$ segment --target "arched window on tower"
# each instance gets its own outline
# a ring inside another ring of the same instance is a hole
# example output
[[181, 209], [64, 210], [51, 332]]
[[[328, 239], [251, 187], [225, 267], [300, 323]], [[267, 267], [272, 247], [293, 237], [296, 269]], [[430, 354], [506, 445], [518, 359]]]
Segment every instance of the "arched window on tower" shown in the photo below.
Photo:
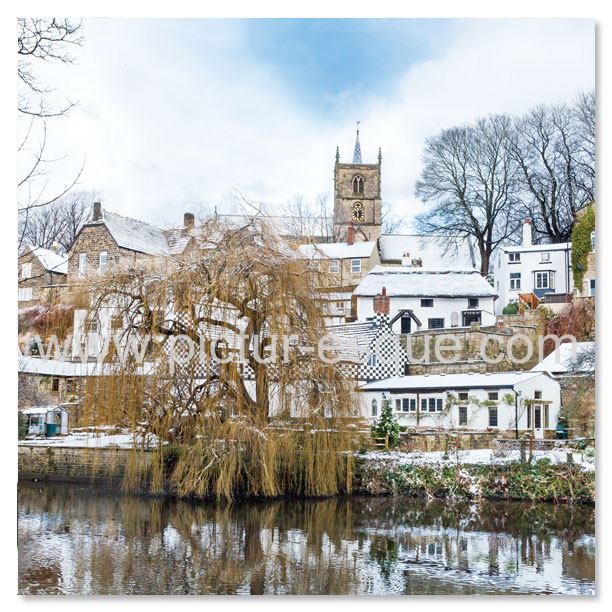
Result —
[[356, 194], [364, 194], [363, 187], [364, 182], [362, 177], [360, 176], [355, 176], [353, 179], [353, 193]]

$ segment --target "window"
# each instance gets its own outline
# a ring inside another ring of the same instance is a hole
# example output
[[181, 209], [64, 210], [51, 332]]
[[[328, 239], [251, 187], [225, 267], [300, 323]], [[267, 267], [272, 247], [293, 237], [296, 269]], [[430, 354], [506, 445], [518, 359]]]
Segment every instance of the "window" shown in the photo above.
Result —
[[66, 381], [66, 390], [69, 394], [70, 393], [74, 392], [75, 388], [75, 379], [71, 378], [67, 378]]
[[328, 268], [330, 273], [338, 273], [339, 271], [339, 261], [337, 260], [330, 260]]
[[434, 398], [429, 398], [429, 412], [435, 412], [436, 410], [436, 399]]
[[412, 401], [408, 398], [403, 398], [402, 401], [402, 411], [405, 412], [409, 412], [410, 408], [410, 401]]
[[94, 333], [98, 331], [98, 324], [97, 320], [92, 320], [90, 321], [86, 321], [85, 326], [85, 331], [88, 333]]
[[595, 250], [595, 231], [592, 231], [590, 235], [591, 240], [592, 252], [596, 251]]
[[26, 288], [24, 289], [19, 289], [18, 300], [21, 301], [28, 301], [32, 299], [32, 288]]
[[437, 412], [441, 412], [443, 409], [443, 399], [441, 398], [437, 398], [436, 401], [436, 410]]
[[458, 395], [458, 399], [461, 401], [467, 401], [468, 399], [468, 392], [459, 392]]
[[423, 398], [422, 400], [421, 398], [421, 412], [426, 412], [427, 410], [427, 399]]
[[371, 406], [372, 408], [372, 416], [377, 416], [377, 400], [373, 398]]
[[351, 272], [354, 273], [361, 273], [361, 260], [359, 259], [352, 259], [351, 262]]
[[369, 366], [376, 366], [376, 354], [374, 353], [372, 353], [369, 358], [367, 364]]
[[497, 392], [489, 392], [488, 395], [488, 399], [491, 401], [498, 401], [499, 397], [499, 393]]
[[537, 405], [535, 406], [534, 407], [534, 429], [540, 429], [542, 428], [541, 415], [541, 406]]
[[111, 329], [115, 331], [118, 330], [123, 329], [124, 325], [123, 317], [119, 315], [116, 315], [111, 317]]
[[489, 410], [489, 427], [497, 427], [498, 425], [498, 418], [497, 407], [490, 407]]
[[363, 194], [364, 192], [364, 182], [362, 177], [360, 176], [355, 176], [353, 179], [352, 183], [353, 187], [353, 193], [356, 194]]
[[104, 251], [99, 253], [99, 273], [103, 275], [106, 271], [107, 259], [107, 252]]
[[595, 279], [589, 279], [589, 295], [591, 296], [595, 296]]
[[549, 429], [549, 405], [545, 405], [544, 408], [544, 425], [545, 429]]
[[510, 289], [513, 290], [520, 290], [521, 288], [521, 273], [510, 273]]
[[534, 398], [537, 399], [542, 399], [542, 392], [540, 391], [535, 391], [534, 394]]
[[428, 328], [431, 329], [443, 329], [444, 327], [444, 319], [442, 318], [429, 318], [428, 321]]
[[430, 308], [434, 306], [434, 300], [432, 299], [426, 298], [428, 299], [421, 299], [421, 307], [426, 308]]
[[86, 276], [87, 254], [82, 252], [79, 256], [79, 274], [82, 278]]
[[520, 255], [522, 254], [518, 253], [509, 253], [509, 262], [512, 263], [517, 263], [521, 261]]
[[22, 278], [25, 279], [30, 278], [32, 275], [32, 263], [22, 264]]
[[545, 289], [552, 288], [552, 274], [549, 272], [536, 272], [535, 276], [536, 278], [536, 289]]
[[58, 392], [59, 390], [59, 379], [58, 377], [54, 377], [52, 380], [52, 391], [54, 392]]
[[467, 426], [467, 406], [460, 406], [458, 407], [459, 415], [459, 426]]
[[533, 407], [529, 406], [527, 408], [527, 429], [530, 430], [531, 428], [531, 414], [532, 408]]
[[548, 252], [542, 252], [541, 255], [541, 261], [542, 263], [549, 262], [550, 260], [550, 253]]
[[398, 399], [396, 399], [395, 402], [395, 411], [400, 413], [402, 405], [402, 400]]
[[411, 320], [410, 316], [404, 315], [401, 318], [401, 334], [410, 334], [411, 332]]
[[468, 308], [478, 308], [479, 306], [479, 299], [477, 298], [468, 298]]

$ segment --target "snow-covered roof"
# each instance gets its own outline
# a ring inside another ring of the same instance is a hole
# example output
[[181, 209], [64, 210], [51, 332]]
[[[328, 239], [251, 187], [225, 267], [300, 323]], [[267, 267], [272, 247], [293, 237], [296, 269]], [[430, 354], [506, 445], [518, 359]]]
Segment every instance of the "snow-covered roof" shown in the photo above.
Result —
[[38, 406], [25, 409], [21, 410], [22, 413], [28, 415], [45, 414], [59, 410], [66, 412], [68, 412], [68, 410], [60, 406], [52, 405], [46, 406]]
[[399, 234], [383, 234], [380, 238], [381, 258], [384, 263], [391, 262], [400, 262], [406, 252], [411, 259], [421, 259], [423, 267], [432, 269], [439, 268], [451, 268], [470, 269], [476, 267], [469, 241], [465, 237], [451, 236], [446, 237]]
[[30, 356], [19, 356], [18, 369], [19, 373], [28, 374], [33, 374], [45, 376], [53, 376], [72, 377], [91, 376], [98, 368], [96, 363], [87, 363], [46, 359]]
[[510, 388], [524, 381], [545, 374], [541, 372], [523, 371], [519, 372], [473, 373], [400, 376], [373, 382], [361, 386], [361, 390], [370, 391], [402, 390], [435, 389], [445, 390], [460, 389], [503, 388]]
[[[68, 266], [68, 255], [65, 253], [58, 253], [52, 250], [33, 245], [29, 245], [27, 247], [32, 254], [36, 256], [47, 271], [63, 274], [67, 274]], [[25, 250], [21, 252], [25, 253]]]
[[487, 280], [474, 270], [428, 270], [420, 268], [375, 266], [366, 276], [354, 291], [355, 296], [373, 296], [380, 295], [383, 288], [386, 288], [386, 295], [392, 297], [497, 297], [497, 293]]
[[572, 244], [570, 241], [565, 243], [547, 244], [531, 245], [527, 246], [523, 245], [517, 245], [501, 246], [500, 249], [506, 252], [538, 252], [542, 251], [565, 250], [571, 250]]
[[327, 243], [312, 243], [300, 245], [299, 250], [305, 257], [317, 259], [319, 258], [338, 259], [365, 258], [370, 257], [373, 251], [376, 247], [376, 242], [370, 241], [364, 242], [354, 242], [351, 246], [347, 242]]
[[103, 209], [101, 221], [88, 221], [85, 226], [104, 224], [119, 247], [146, 254], [155, 255], [168, 255], [170, 251], [166, 234], [163, 230], [148, 223], [120, 215]]
[[[543, 372], [547, 372], [552, 375], [565, 374], [569, 372], [572, 368], [573, 358], [573, 347], [572, 343], [564, 343], [559, 346], [559, 351], [554, 351], [531, 369], [532, 371]], [[576, 357], [578, 358], [581, 354], [594, 348], [595, 342], [575, 342]], [[581, 371], [587, 371], [586, 366]]]

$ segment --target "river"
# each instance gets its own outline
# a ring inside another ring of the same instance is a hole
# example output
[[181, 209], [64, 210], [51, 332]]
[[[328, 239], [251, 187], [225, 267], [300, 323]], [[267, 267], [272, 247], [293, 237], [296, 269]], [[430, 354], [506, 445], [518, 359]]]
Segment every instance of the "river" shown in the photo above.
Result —
[[509, 502], [457, 504], [406, 499], [355, 497], [315, 500], [289, 499], [228, 504], [138, 496], [74, 485], [22, 484], [19, 489], [19, 594], [440, 594], [595, 594], [595, 515], [593, 507]]

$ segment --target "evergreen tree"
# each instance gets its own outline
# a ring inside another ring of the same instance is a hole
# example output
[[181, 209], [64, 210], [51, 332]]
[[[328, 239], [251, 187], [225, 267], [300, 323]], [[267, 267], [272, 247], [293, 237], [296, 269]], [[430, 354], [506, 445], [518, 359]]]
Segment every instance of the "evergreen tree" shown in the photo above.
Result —
[[400, 434], [400, 426], [393, 413], [390, 400], [385, 398], [382, 403], [382, 409], [380, 419], [374, 422], [371, 427], [372, 436], [378, 438], [386, 438], [388, 435], [388, 442], [389, 446], [393, 446], [398, 442]]

